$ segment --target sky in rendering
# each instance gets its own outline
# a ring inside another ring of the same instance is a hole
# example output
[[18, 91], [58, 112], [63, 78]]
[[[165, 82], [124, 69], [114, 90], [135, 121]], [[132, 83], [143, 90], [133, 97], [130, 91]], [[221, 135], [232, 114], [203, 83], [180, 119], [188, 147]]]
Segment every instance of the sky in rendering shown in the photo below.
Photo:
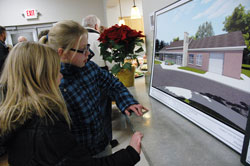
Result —
[[[178, 36], [180, 40], [183, 40], [184, 32], [188, 32], [190, 36], [194, 36], [198, 29], [199, 25], [201, 25], [207, 21], [212, 23], [212, 25], [215, 35], [223, 34], [228, 32], [222, 30], [224, 26], [223, 22], [225, 21], [225, 17], [231, 15], [236, 7], [241, 3], [245, 8], [245, 10], [250, 10], [250, 0], [194, 0], [192, 1], [177, 7], [170, 9], [173, 5], [166, 8], [157, 12], [156, 21], [156, 38], [164, 41], [168, 43]], [[163, 14], [162, 11], [166, 11]], [[182, 2], [184, 1], [179, 1]]]

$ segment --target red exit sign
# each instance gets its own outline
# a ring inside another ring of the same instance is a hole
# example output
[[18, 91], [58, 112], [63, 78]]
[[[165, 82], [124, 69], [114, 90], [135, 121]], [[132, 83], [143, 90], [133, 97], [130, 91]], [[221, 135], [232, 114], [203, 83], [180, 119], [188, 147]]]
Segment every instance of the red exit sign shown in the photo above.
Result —
[[33, 19], [38, 17], [37, 14], [37, 10], [35, 9], [27, 9], [24, 11], [24, 15], [26, 19]]
[[26, 10], [26, 15], [29, 16], [35, 16], [35, 10], [34, 9], [32, 10]]

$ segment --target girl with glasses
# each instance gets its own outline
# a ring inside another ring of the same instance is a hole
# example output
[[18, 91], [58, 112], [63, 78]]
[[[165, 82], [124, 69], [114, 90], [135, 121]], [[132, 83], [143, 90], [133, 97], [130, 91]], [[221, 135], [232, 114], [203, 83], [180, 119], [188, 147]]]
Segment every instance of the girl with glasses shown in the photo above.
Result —
[[61, 66], [61, 72], [63, 75], [60, 86], [60, 89], [66, 102], [69, 113], [73, 122], [71, 131], [75, 135], [76, 139], [81, 146], [87, 148], [93, 157], [100, 157], [112, 154], [111, 148], [107, 134], [105, 134], [104, 119], [101, 107], [101, 94], [105, 93], [111, 98], [115, 100], [119, 108], [123, 113], [130, 114], [129, 111], [134, 111], [138, 116], [142, 116], [142, 110], [144, 107], [138, 103], [118, 79], [108, 72], [102, 69], [97, 64], [87, 59], [90, 53], [88, 50], [88, 31], [78, 23], [73, 21], [68, 20], [66, 21], [60, 21], [51, 28], [48, 35], [48, 43], [52, 48], [56, 50], [61, 58], [62, 65]]

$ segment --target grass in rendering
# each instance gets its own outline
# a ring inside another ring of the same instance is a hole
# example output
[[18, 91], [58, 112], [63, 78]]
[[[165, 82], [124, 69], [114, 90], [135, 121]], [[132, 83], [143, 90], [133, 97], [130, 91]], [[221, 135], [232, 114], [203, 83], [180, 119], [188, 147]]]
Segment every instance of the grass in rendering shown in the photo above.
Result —
[[184, 101], [189, 104], [190, 104], [190, 100], [186, 99]]
[[187, 67], [179, 67], [177, 68], [181, 69], [194, 72], [201, 74], [203, 74], [207, 72], [205, 71], [193, 68]]
[[162, 64], [162, 62], [156, 60], [155, 59], [154, 64]]
[[250, 68], [250, 65], [246, 64], [242, 64], [242, 67]]
[[250, 77], [250, 70], [242, 69], [241, 73], [246, 75], [246, 76]]

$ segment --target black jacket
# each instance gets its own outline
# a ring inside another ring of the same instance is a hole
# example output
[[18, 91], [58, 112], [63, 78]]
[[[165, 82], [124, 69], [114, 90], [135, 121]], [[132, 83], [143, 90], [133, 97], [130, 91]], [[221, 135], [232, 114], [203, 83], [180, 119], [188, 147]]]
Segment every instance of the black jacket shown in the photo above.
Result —
[[8, 48], [3, 41], [0, 40], [0, 73], [1, 73], [3, 65], [8, 54], [9, 53], [9, 49]]
[[32, 120], [27, 121], [23, 126], [15, 130], [15, 131], [4, 136], [0, 139], [2, 143], [6, 148], [8, 152], [8, 158], [10, 166], [78, 166], [131, 166], [136, 164], [140, 159], [139, 154], [130, 146], [115, 153], [113, 155], [101, 158], [92, 158], [89, 154], [87, 150], [78, 145], [74, 137], [71, 133], [68, 126], [64, 120], [56, 120], [55, 118], [55, 123], [53, 125], [50, 121], [46, 124], [45, 120], [37, 117], [33, 117]]

